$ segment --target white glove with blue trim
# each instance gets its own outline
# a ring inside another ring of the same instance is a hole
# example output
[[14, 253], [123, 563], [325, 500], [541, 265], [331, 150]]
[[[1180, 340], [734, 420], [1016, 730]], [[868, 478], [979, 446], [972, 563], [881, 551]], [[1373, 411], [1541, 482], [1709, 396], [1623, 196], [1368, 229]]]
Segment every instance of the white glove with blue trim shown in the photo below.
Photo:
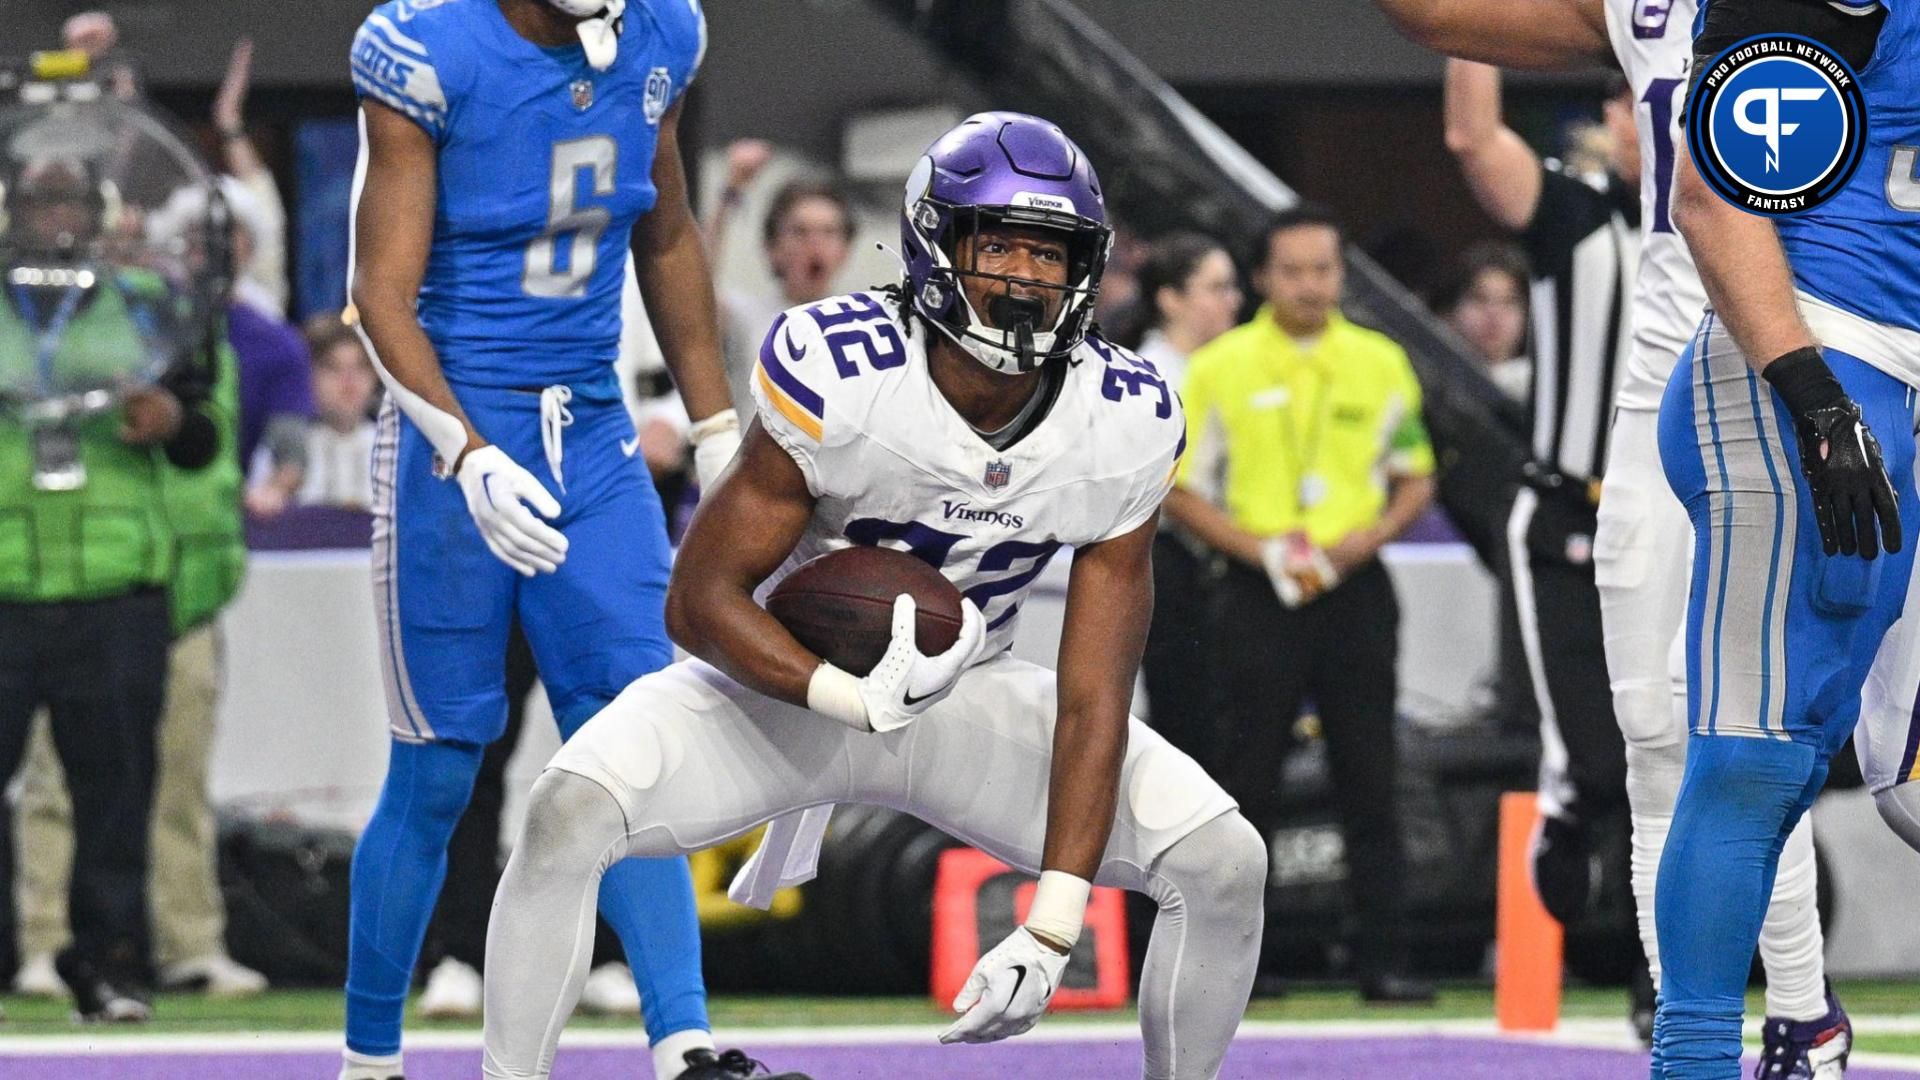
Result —
[[461, 457], [456, 475], [471, 515], [485, 543], [496, 557], [523, 576], [532, 577], [538, 572], [553, 573], [565, 559], [568, 545], [565, 535], [540, 519], [558, 517], [562, 506], [535, 477], [492, 444], [468, 451]]

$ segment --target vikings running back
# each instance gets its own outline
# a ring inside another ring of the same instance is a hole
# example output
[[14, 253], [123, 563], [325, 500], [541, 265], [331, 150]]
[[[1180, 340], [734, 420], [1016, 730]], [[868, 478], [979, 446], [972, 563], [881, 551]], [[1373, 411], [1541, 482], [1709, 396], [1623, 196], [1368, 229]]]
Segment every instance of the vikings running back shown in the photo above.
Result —
[[[709, 482], [739, 443], [720, 365], [710, 274], [687, 200], [676, 130], [683, 96], [703, 57], [707, 31], [697, 0], [392, 0], [369, 15], [353, 44], [352, 72], [362, 103], [363, 156], [356, 210], [353, 298], [389, 394], [375, 454], [375, 590], [393, 741], [383, 794], [355, 852], [344, 1080], [399, 1077], [402, 1010], [426, 926], [445, 874], [447, 841], [465, 809], [485, 747], [504, 730], [506, 639], [517, 619], [531, 645], [563, 736], [571, 734], [631, 681], [672, 659], [662, 615], [670, 559], [663, 515], [614, 375], [628, 250], [664, 353], [695, 424], [696, 466]], [[718, 1056], [708, 1029], [695, 905], [684, 859], [624, 862], [607, 873], [598, 905], [626, 946], [660, 1078], [711, 1080], [748, 1075], [754, 1066], [735, 1050]]]
[[[1223, 791], [1191, 760], [1126, 713], [1152, 607], [1150, 553], [1158, 509], [1186, 440], [1178, 401], [1152, 366], [1088, 332], [1111, 235], [1098, 182], [1082, 151], [1050, 123], [1017, 113], [975, 115], [937, 141], [911, 174], [901, 215], [906, 277], [896, 289], [843, 296], [785, 313], [767, 335], [753, 383], [759, 412], [733, 465], [695, 519], [674, 571], [668, 619], [677, 640], [697, 657], [637, 681], [565, 746], [536, 784], [524, 835], [501, 883], [488, 950], [486, 1076], [549, 1077], [559, 1025], [580, 990], [582, 925], [598, 880], [611, 860], [697, 850], [778, 818], [735, 894], [759, 902], [781, 881], [807, 877], [827, 805], [854, 801], [905, 810], [1041, 877], [1026, 923], [977, 963], [942, 1042], [988, 1042], [1025, 1032], [1040, 1020], [1060, 980], [1094, 882], [1145, 891], [1160, 904], [1140, 990], [1146, 1078], [1215, 1077], [1251, 990], [1262, 919], [1265, 846]], [[962, 630], [948, 652], [928, 657], [915, 648], [912, 599], [896, 600], [891, 646], [870, 675], [855, 676], [813, 656], [757, 603], [754, 596], [803, 559], [857, 543], [895, 546], [937, 567], [964, 593]], [[1057, 674], [1006, 652], [1035, 576], [1062, 547], [1075, 548]]]

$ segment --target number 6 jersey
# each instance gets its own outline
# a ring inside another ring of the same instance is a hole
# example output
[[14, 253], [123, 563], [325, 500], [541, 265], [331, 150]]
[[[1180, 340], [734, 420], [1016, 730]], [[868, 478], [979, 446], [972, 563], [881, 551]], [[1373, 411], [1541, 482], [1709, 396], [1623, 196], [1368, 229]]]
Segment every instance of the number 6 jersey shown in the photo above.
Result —
[[765, 341], [752, 384], [761, 424], [798, 464], [817, 503], [802, 540], [763, 592], [801, 562], [856, 542], [904, 549], [938, 568], [978, 605], [988, 625], [990, 655], [1011, 644], [1018, 611], [1035, 578], [1059, 549], [1115, 538], [1146, 523], [1168, 491], [1185, 439], [1185, 423], [1175, 396], [1147, 362], [1092, 336], [1073, 352], [1050, 410], [1025, 435], [1004, 449], [995, 449], [956, 412], [930, 378], [926, 353], [928, 326], [907, 326], [893, 297], [868, 291], [834, 298], [780, 315]]
[[699, 0], [633, 0], [627, 6], [616, 60], [606, 72], [593, 69], [579, 43], [544, 48], [523, 38], [508, 24], [496, 0], [392, 0], [370, 13], [353, 42], [351, 64], [356, 93], [409, 116], [438, 146], [438, 198], [430, 259], [419, 295], [419, 318], [451, 381], [506, 388], [603, 380], [618, 352], [625, 259], [633, 224], [656, 203], [652, 172], [660, 120], [695, 77], [707, 37]]

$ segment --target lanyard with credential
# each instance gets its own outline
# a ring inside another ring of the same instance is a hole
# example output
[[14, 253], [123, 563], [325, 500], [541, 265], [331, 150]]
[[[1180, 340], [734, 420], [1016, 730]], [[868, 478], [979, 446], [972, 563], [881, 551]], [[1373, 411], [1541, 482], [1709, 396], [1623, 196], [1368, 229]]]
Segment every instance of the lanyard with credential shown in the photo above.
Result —
[[29, 329], [36, 337], [36, 364], [44, 391], [50, 392], [54, 384], [54, 362], [66, 328], [77, 312], [86, 291], [69, 285], [49, 324], [43, 328], [38, 327], [38, 305], [25, 286], [14, 289], [14, 295]]
[[1296, 510], [1302, 514], [1315, 508], [1327, 497], [1326, 479], [1317, 471], [1321, 435], [1328, 411], [1328, 379], [1319, 365], [1303, 356], [1297, 366], [1297, 370], [1311, 375], [1316, 386], [1304, 443], [1299, 438], [1299, 428], [1295, 422], [1296, 402], [1304, 405], [1305, 394], [1298, 390], [1300, 379], [1289, 386], [1289, 395], [1285, 406], [1278, 410], [1282, 428], [1281, 441], [1295, 470], [1295, 490]]

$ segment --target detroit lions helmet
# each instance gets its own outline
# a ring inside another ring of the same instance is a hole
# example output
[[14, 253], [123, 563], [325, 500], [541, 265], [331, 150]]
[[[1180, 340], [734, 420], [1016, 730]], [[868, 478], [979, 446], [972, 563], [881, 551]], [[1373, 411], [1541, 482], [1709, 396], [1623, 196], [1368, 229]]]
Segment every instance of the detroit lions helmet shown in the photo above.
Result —
[[578, 24], [577, 29], [589, 62], [595, 69], [604, 71], [611, 66], [617, 56], [618, 40], [623, 28], [622, 21], [627, 0], [546, 0], [550, 6], [570, 16], [586, 20]]
[[[1008, 374], [1030, 371], [1049, 360], [1067, 356], [1086, 336], [1112, 240], [1100, 184], [1086, 155], [1056, 125], [1033, 116], [1011, 112], [990, 112], [973, 115], [939, 138], [915, 166], [907, 182], [901, 220], [907, 295], [916, 312], [987, 367]], [[1007, 225], [1060, 231], [1068, 246], [1068, 277], [1065, 286], [978, 271], [961, 264], [962, 241], [986, 225]], [[966, 278], [995, 280], [1001, 290], [984, 312], [975, 310], [961, 286]], [[1059, 310], [1049, 325], [1043, 326], [1045, 307], [1029, 298], [1013, 296], [1010, 286], [1017, 282], [1028, 289], [1060, 292]]]

